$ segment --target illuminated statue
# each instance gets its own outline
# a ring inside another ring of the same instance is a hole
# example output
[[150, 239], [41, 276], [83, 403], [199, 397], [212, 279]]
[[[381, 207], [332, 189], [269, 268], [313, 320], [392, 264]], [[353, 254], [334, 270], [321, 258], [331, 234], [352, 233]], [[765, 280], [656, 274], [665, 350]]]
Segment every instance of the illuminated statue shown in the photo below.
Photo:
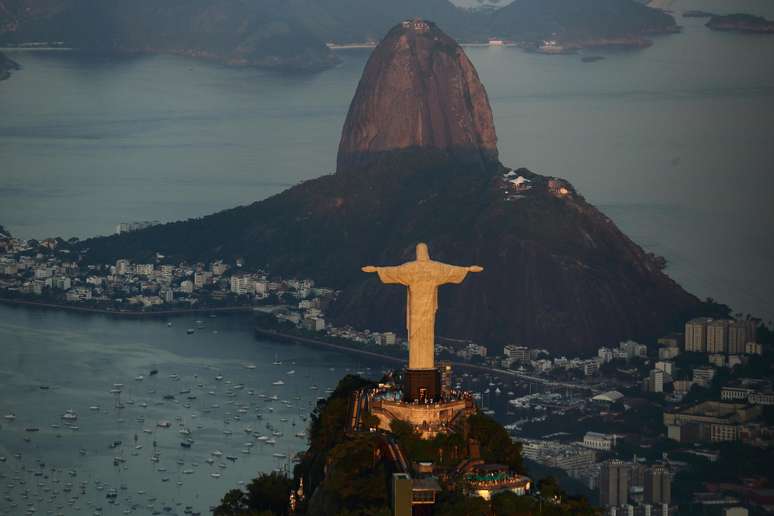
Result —
[[376, 272], [383, 284], [400, 284], [408, 287], [407, 306], [407, 327], [409, 339], [409, 370], [434, 369], [434, 341], [435, 319], [437, 308], [437, 292], [440, 285], [451, 283], [458, 284], [462, 282], [469, 272], [480, 272], [484, 269], [477, 265], [462, 267], [434, 261], [430, 259], [427, 244], [419, 243], [416, 247], [416, 260], [397, 266], [382, 267], [366, 266], [361, 269], [365, 272]]

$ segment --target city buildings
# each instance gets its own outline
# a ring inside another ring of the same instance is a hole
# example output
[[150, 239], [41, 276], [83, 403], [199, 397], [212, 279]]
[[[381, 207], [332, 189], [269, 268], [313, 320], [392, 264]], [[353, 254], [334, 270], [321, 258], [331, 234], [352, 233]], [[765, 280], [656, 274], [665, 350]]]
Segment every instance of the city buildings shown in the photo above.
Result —
[[644, 475], [644, 500], [646, 504], [657, 505], [671, 505], [671, 475], [669, 469], [663, 465], [654, 465], [647, 468]]
[[730, 321], [726, 320], [712, 320], [707, 323], [706, 328], [706, 353], [725, 353], [727, 349], [727, 345], [729, 330], [729, 325]]
[[582, 444], [585, 447], [603, 451], [611, 451], [615, 446], [617, 436], [614, 434], [605, 434], [594, 432], [587, 432], [584, 436]]
[[[756, 339], [757, 323], [753, 320], [714, 319], [704, 317], [690, 320], [685, 325], [685, 352], [698, 352], [712, 354], [726, 354], [731, 355], [756, 354], [757, 349], [755, 345]], [[720, 361], [716, 357], [715, 361]]]
[[254, 280], [250, 275], [244, 274], [232, 275], [230, 281], [230, 288], [231, 292], [240, 295], [245, 295], [253, 293], [255, 290]]
[[525, 363], [530, 361], [530, 350], [526, 347], [522, 346], [510, 345], [505, 345], [504, 348], [503, 353], [508, 359], [509, 366], [515, 363]]
[[685, 323], [685, 340], [684, 347], [686, 352], [706, 352], [707, 346], [707, 324], [713, 320], [710, 318], [702, 317], [704, 318], [695, 318]]
[[693, 383], [697, 385], [705, 387], [709, 386], [713, 379], [715, 375], [715, 369], [711, 367], [701, 367], [692, 369], [692, 375]]
[[664, 380], [664, 371], [660, 369], [654, 369], [649, 372], [648, 387], [649, 392], [653, 392], [658, 393], [663, 392]]
[[680, 442], [712, 442], [735, 441], [739, 440], [745, 425], [753, 421], [761, 415], [761, 407], [749, 405], [742, 403], [729, 403], [717, 401], [706, 401], [681, 409], [664, 410], [663, 421], [667, 429], [668, 438]]
[[619, 506], [624, 505], [628, 502], [629, 484], [629, 465], [620, 460], [609, 460], [602, 463], [600, 471], [599, 482], [599, 501], [601, 506]]
[[135, 231], [148, 228], [157, 225], [161, 224], [159, 221], [155, 220], [153, 221], [143, 221], [127, 222], [123, 222], [117, 225], [115, 229], [115, 233], [118, 234]]

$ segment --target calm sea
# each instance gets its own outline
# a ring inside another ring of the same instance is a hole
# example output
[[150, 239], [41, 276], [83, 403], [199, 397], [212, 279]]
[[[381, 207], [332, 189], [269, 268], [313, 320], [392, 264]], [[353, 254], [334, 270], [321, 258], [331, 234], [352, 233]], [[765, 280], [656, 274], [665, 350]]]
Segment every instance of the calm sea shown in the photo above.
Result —
[[[719, 12], [746, 11], [774, 18], [774, 3], [767, 1], [682, 0], [672, 3], [684, 33], [660, 38], [645, 51], [604, 53], [605, 60], [584, 64], [578, 56], [538, 56], [510, 48], [467, 48], [491, 97], [504, 164], [567, 178], [642, 246], [669, 259], [669, 273], [691, 292], [728, 302], [738, 311], [773, 318], [774, 208], [774, 148], [771, 144], [774, 108], [774, 37], [711, 32], [703, 26], [705, 20], [680, 18], [683, 9], [700, 8]], [[165, 56], [102, 60], [65, 52], [10, 52], [25, 68], [0, 85], [0, 222], [20, 237], [85, 236], [110, 233], [118, 222], [155, 219], [168, 221], [194, 217], [267, 197], [303, 180], [333, 171], [340, 128], [369, 51], [341, 51], [342, 65], [313, 76], [286, 76]]]
[[[258, 471], [293, 469], [289, 457], [308, 446], [303, 433], [316, 400], [348, 372], [379, 378], [381, 371], [346, 355], [313, 348], [259, 341], [252, 337], [249, 317], [243, 315], [194, 318], [175, 318], [171, 327], [163, 320], [126, 321], [99, 316], [0, 306], [0, 342], [3, 346], [0, 373], [0, 514], [23, 514], [31, 504], [42, 513], [91, 514], [100, 506], [108, 514], [150, 514], [169, 506], [180, 515], [188, 504], [204, 514], [227, 491], [255, 477]], [[109, 505], [106, 497], [113, 488], [117, 493], [116, 505]], [[62, 418], [68, 409], [79, 416], [74, 422]], [[179, 444], [189, 438], [194, 442], [189, 449]], [[166, 420], [170, 428], [159, 427]]]

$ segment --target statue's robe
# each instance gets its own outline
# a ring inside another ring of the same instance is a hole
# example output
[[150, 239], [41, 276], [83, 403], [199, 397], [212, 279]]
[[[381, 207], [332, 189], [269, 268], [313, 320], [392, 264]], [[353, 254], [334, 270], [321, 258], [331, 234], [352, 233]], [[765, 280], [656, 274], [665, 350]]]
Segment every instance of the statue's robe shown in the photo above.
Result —
[[376, 268], [380, 281], [386, 284], [400, 284], [408, 287], [407, 306], [407, 325], [409, 340], [409, 369], [434, 369], [434, 348], [435, 316], [437, 309], [437, 292], [440, 285], [451, 283], [458, 284], [462, 282], [469, 271], [468, 267], [455, 266], [430, 260], [417, 260], [397, 266]]

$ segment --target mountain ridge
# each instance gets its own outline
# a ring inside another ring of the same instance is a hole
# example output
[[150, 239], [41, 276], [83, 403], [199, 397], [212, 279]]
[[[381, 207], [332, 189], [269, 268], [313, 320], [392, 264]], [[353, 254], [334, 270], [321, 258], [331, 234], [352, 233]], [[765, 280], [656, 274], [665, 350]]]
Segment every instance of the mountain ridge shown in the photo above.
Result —
[[576, 40], [602, 40], [609, 37], [639, 37], [654, 32], [670, 32], [676, 25], [669, 14], [643, 6], [633, 0], [549, 0], [519, 0], [493, 13], [477, 13], [458, 8], [446, 0], [398, 0], [387, 3], [376, 0], [252, 0], [198, 0], [158, 2], [154, 0], [123, 2], [119, 0], [0, 0], [0, 44], [19, 44], [33, 42], [59, 42], [83, 51], [112, 54], [133, 53], [170, 53], [218, 61], [237, 66], [252, 66], [291, 71], [318, 71], [335, 65], [339, 61], [325, 43], [375, 42], [394, 24], [406, 19], [420, 17], [437, 21], [457, 40], [485, 42], [490, 36], [534, 43], [546, 38], [564, 37]]

